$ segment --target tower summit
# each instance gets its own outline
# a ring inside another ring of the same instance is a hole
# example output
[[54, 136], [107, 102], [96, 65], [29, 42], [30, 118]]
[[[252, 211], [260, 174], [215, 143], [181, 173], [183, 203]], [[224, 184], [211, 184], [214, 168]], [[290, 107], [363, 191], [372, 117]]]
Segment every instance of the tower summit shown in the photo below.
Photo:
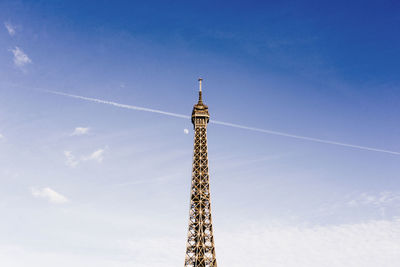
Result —
[[199, 96], [198, 103], [194, 105], [192, 113], [192, 121], [194, 128], [194, 147], [191, 191], [188, 235], [185, 262], [185, 267], [217, 267], [214, 244], [211, 214], [210, 192], [209, 183], [208, 155], [207, 148], [207, 124], [209, 121], [208, 107], [202, 102], [202, 79], [199, 77]]
[[196, 129], [196, 125], [200, 125], [200, 124], [206, 128], [206, 124], [210, 121], [209, 120], [208, 106], [205, 105], [202, 100], [202, 78], [198, 78], [199, 84], [199, 96], [198, 103], [194, 105], [192, 113], [192, 122], [194, 126], [195, 131]]

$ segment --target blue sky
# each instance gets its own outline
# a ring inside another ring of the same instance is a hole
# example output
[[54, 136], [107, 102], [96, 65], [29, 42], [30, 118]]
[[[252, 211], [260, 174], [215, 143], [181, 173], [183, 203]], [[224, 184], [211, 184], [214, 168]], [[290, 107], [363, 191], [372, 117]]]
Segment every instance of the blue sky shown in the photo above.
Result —
[[[400, 4], [395, 1], [288, 1], [277, 3], [254, 1], [209, 1], [198, 3], [171, 1], [136, 2], [127, 1], [1, 1], [0, 6], [0, 211], [4, 219], [0, 221], [0, 266], [171, 266], [183, 264], [187, 231], [193, 133], [190, 121], [161, 114], [134, 110], [46, 92], [53, 91], [180, 114], [189, 115], [197, 97], [197, 77], [204, 78], [204, 98], [213, 120], [359, 146], [399, 152], [400, 78]], [[400, 262], [400, 206], [400, 155], [315, 142], [215, 124], [208, 126], [209, 153], [213, 216], [217, 259], [220, 266], [329, 266], [398, 266]]]

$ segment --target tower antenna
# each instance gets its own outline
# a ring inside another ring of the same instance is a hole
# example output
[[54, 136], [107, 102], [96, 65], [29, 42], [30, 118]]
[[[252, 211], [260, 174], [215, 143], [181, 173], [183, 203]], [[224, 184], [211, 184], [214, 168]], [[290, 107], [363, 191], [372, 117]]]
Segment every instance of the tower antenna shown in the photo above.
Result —
[[198, 103], [201, 104], [202, 102], [202, 80], [204, 79], [200, 78], [198, 79], [199, 83], [199, 99]]
[[199, 83], [199, 92], [202, 92], [202, 80], [204, 79], [200, 78], [198, 79]]

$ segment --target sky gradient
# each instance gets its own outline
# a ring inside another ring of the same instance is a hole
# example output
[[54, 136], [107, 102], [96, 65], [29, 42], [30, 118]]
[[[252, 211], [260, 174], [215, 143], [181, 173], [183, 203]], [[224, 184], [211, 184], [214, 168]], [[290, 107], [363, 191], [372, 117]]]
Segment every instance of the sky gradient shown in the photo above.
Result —
[[277, 3], [254, 1], [204, 1], [198, 4], [181, 1], [154, 1], [150, 2], [118, 1], [0, 1], [0, 206], [0, 265], [10, 267], [41, 266], [139, 266], [154, 267], [183, 265], [187, 232], [193, 141], [191, 120], [127, 107], [138, 107], [189, 116], [197, 99], [197, 77], [203, 77], [203, 100], [208, 105], [212, 120], [317, 139], [395, 152], [391, 154], [306, 140], [213, 123], [208, 126], [209, 157], [213, 219], [217, 261], [220, 266], [329, 267], [343, 266], [392, 267], [400, 265], [400, 162], [400, 124], [400, 2], [385, 1], [288, 1]]

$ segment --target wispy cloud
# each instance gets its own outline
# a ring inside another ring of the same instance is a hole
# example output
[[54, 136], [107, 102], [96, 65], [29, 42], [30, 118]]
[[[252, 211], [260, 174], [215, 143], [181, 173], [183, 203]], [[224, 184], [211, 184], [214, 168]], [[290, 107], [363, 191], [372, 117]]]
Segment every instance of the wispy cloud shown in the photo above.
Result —
[[375, 219], [392, 218], [398, 218], [398, 212], [400, 208], [400, 192], [396, 191], [383, 191], [379, 192], [354, 192], [333, 201], [322, 204], [312, 215], [319, 218], [334, 218], [342, 220], [352, 220], [359, 217], [360, 215], [365, 218]]
[[83, 156], [82, 159], [82, 161], [86, 161], [93, 160], [99, 162], [99, 163], [103, 161], [103, 159], [104, 149], [99, 149], [95, 151], [94, 152], [87, 156]]
[[30, 63], [32, 63], [32, 61], [20, 48], [16, 46], [15, 49], [13, 49], [9, 50], [13, 53], [14, 57], [13, 59], [14, 61], [15, 66], [20, 67], [20, 68]]
[[74, 155], [73, 155], [71, 151], [64, 151], [64, 155], [66, 159], [65, 162], [66, 165], [73, 168], [77, 166], [79, 163], [79, 159], [78, 161]]
[[3, 139], [4, 139], [4, 135], [0, 133], [0, 140]]
[[[215, 224], [214, 233], [218, 266], [241, 267], [254, 266], [297, 267], [398, 267], [400, 262], [400, 220], [379, 220], [353, 224], [344, 224], [324, 226], [288, 226], [280, 224], [270, 225], [266, 223], [258, 224], [248, 221], [244, 224], [226, 225]], [[139, 215], [129, 220], [124, 221], [119, 230], [128, 232], [130, 234], [110, 233], [101, 229], [109, 229], [110, 216], [103, 220], [92, 219], [96, 224], [96, 234], [84, 235], [83, 239], [95, 253], [76, 253], [76, 249], [66, 249], [61, 253], [46, 246], [47, 254], [27, 247], [8, 248], [0, 245], [0, 263], [5, 262], [4, 266], [74, 266], [78, 267], [89, 266], [97, 266], [101, 267], [116, 266], [154, 267], [177, 266], [182, 263], [185, 246], [183, 237], [186, 231], [177, 230], [172, 227], [171, 231], [165, 231], [153, 221], [141, 221]], [[87, 229], [67, 229], [65, 234], [81, 232], [86, 233]], [[118, 218], [112, 217], [112, 223], [118, 223]], [[87, 223], [86, 215], [83, 225]], [[70, 242], [67, 238], [62, 242]]]
[[40, 189], [34, 188], [32, 188], [31, 191], [32, 195], [37, 198], [42, 198], [47, 200], [52, 203], [58, 204], [62, 204], [68, 202], [68, 199], [64, 196], [59, 193], [48, 187], [45, 187]]
[[71, 135], [74, 136], [84, 135], [89, 133], [90, 128], [88, 127], [76, 127], [72, 133]]
[[[397, 267], [400, 261], [400, 220], [388, 221], [382, 220], [353, 224], [345, 224], [325, 226], [287, 226], [279, 224], [266, 226], [249, 222], [244, 225], [229, 226], [215, 233], [216, 252], [218, 265], [234, 267], [253, 266], [264, 266], [267, 261], [268, 266], [281, 267], [339, 267], [343, 266], [354, 267], [375, 267], [379, 266], [392, 267]], [[131, 240], [120, 240], [119, 245], [122, 254], [132, 258], [132, 264], [137, 266], [161, 266], [176, 266], [183, 259], [179, 257], [183, 251], [182, 239], [160, 235], [151, 237], [141, 237]], [[160, 257], [153, 257], [155, 250]]]
[[10, 23], [9, 22], [5, 22], [4, 25], [7, 30], [9, 34], [9, 35], [14, 36], [16, 33], [16, 27]]
[[381, 206], [389, 205], [398, 203], [399, 205], [400, 201], [400, 194], [398, 193], [388, 191], [384, 191], [377, 194], [366, 193], [366, 192], [359, 194], [358, 196], [354, 197], [347, 202], [347, 205], [351, 207], [357, 207], [366, 205]]
[[103, 149], [98, 149], [88, 155], [84, 155], [79, 157], [77, 157], [70, 151], [64, 151], [65, 160], [65, 164], [70, 167], [73, 168], [75, 167], [82, 162], [89, 161], [95, 161], [99, 163], [101, 163], [102, 162], [104, 158], [104, 154], [105, 150]]
[[274, 267], [337, 267], [341, 266], [356, 267], [374, 267], [378, 266], [393, 267], [398, 266], [400, 262], [400, 241], [400, 220], [388, 221], [383, 220], [352, 224], [346, 224], [327, 226], [294, 227], [278, 225], [273, 226], [247, 225], [239, 229], [224, 232], [216, 236], [217, 251], [220, 265], [235, 267], [250, 266], [264, 266], [265, 262]]

